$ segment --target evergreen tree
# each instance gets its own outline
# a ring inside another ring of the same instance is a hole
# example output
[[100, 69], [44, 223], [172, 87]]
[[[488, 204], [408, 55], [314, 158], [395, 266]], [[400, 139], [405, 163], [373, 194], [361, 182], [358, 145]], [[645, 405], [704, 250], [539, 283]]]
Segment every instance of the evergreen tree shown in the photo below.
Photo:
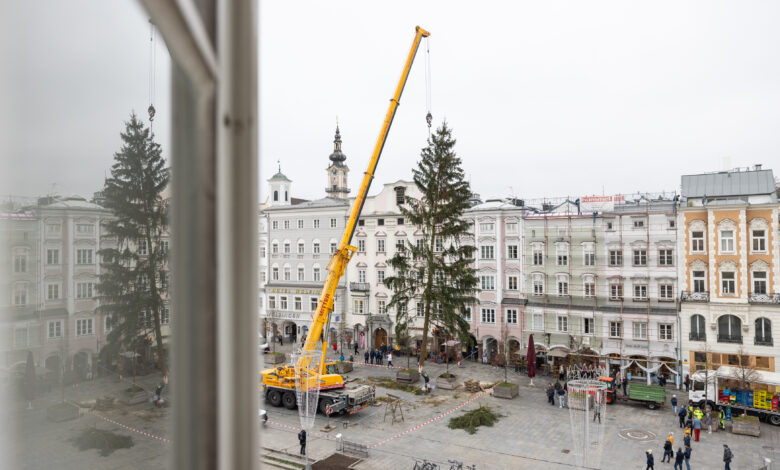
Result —
[[159, 367], [163, 375], [167, 373], [163, 347], [161, 327], [164, 295], [167, 283], [161, 282], [167, 267], [167, 247], [160, 242], [167, 223], [167, 207], [161, 194], [169, 182], [169, 173], [162, 158], [160, 145], [155, 142], [153, 133], [133, 113], [121, 134], [122, 148], [115, 154], [110, 177], [105, 182], [103, 193], [105, 207], [113, 212], [114, 218], [104, 224], [108, 235], [117, 238], [116, 247], [100, 249], [102, 273], [98, 287], [101, 303], [100, 312], [111, 316], [112, 330], [108, 336], [108, 353], [115, 355], [122, 349], [134, 350], [139, 338], [153, 332], [156, 343]]
[[422, 231], [423, 236], [419, 243], [406, 246], [388, 262], [395, 271], [395, 276], [386, 278], [385, 283], [394, 292], [388, 306], [397, 306], [396, 322], [404, 325], [410, 322], [409, 302], [414, 301], [423, 306], [423, 335], [419, 363], [420, 370], [428, 354], [427, 345], [429, 331], [435, 328], [460, 339], [463, 344], [469, 343], [469, 323], [460, 315], [463, 310], [476, 302], [477, 277], [471, 265], [475, 246], [461, 244], [461, 239], [469, 233], [469, 224], [461, 218], [465, 210], [470, 207], [468, 200], [471, 196], [470, 185], [464, 178], [461, 161], [454, 151], [455, 140], [445, 122], [436, 131], [422, 150], [418, 167], [413, 170], [413, 179], [422, 194], [420, 200], [407, 196], [401, 210], [408, 222]]

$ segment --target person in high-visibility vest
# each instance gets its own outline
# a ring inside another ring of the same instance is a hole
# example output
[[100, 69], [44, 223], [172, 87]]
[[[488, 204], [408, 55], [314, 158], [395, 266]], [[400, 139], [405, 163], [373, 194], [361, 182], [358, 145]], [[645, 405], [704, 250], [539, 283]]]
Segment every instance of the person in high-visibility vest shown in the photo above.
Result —
[[703, 417], [703, 413], [701, 409], [697, 408], [695, 408], [694, 411], [694, 417], [700, 419], [700, 421]]
[[725, 411], [722, 406], [719, 409], [719, 426], [721, 430], [725, 430], [725, 421], [726, 415]]

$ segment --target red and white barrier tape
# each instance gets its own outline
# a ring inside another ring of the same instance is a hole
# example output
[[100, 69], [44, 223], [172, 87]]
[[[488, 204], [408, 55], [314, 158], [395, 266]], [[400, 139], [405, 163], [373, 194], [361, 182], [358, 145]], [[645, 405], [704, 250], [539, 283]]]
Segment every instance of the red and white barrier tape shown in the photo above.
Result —
[[172, 443], [169, 439], [154, 435], [150, 433], [137, 429], [131, 427], [118, 422], [104, 416], [94, 411], [89, 411], [94, 415], [103, 420], [135, 433], [142, 435], [146, 437], [160, 441], [166, 443]]

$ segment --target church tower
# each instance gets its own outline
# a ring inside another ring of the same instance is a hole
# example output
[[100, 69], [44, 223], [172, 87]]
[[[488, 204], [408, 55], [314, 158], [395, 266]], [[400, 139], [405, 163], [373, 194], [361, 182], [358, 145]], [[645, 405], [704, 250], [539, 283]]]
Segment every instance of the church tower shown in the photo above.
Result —
[[348, 175], [349, 169], [345, 163], [346, 157], [342, 152], [341, 148], [342, 142], [339, 127], [337, 126], [334, 141], [334, 148], [333, 152], [329, 157], [331, 163], [327, 169], [327, 184], [326, 191], [328, 198], [347, 199], [350, 191], [347, 186], [348, 182]]
[[269, 192], [270, 206], [287, 206], [291, 205], [291, 195], [290, 193], [292, 181], [283, 174], [279, 166], [278, 172], [269, 179], [267, 180], [269, 184]]

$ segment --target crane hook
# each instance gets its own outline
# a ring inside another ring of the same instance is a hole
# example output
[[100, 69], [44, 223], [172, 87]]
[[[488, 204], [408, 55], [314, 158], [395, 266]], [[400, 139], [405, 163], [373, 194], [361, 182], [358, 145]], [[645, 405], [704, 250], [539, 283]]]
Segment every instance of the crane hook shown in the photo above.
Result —
[[429, 128], [431, 128], [432, 124], [432, 115], [429, 111], [426, 116], [426, 121]]
[[148, 108], [149, 120], [152, 121], [153, 121], [154, 117], [155, 117], [156, 111], [153, 105], [150, 105]]

